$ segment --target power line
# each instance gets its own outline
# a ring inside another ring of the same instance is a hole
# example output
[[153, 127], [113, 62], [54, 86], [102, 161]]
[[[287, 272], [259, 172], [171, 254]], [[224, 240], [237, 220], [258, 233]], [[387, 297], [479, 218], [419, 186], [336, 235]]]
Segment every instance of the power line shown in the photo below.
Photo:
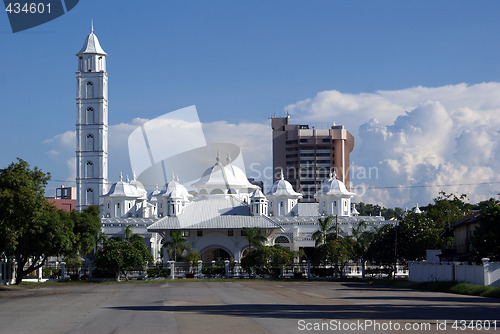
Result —
[[370, 186], [365, 189], [400, 189], [419, 188], [423, 188], [444, 187], [453, 187], [468, 186], [483, 185], [487, 185], [500, 184], [500, 181], [491, 181], [491, 182], [469, 183], [446, 184], [421, 185], [410, 185], [388, 186], [379, 186], [381, 187], [374, 186]]

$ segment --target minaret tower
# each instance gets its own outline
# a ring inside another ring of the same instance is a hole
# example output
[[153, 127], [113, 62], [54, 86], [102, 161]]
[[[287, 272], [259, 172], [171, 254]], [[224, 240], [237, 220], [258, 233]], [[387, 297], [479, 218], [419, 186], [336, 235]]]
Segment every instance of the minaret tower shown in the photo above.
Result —
[[106, 70], [106, 53], [101, 47], [97, 38], [93, 31], [93, 24], [91, 24], [91, 32], [87, 37], [81, 50], [77, 53], [78, 59], [78, 69], [76, 73], [76, 79], [77, 83], [76, 96], [77, 115], [76, 122], [76, 174], [77, 196], [77, 210], [82, 210], [91, 205], [102, 205], [101, 196], [107, 193], [108, 183], [108, 76]]

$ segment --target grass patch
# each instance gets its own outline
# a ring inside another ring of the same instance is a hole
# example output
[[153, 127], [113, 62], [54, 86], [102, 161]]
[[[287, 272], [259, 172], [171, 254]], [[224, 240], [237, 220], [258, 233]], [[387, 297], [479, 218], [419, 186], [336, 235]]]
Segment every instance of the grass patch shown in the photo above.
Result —
[[495, 287], [478, 285], [461, 282], [442, 281], [432, 282], [424, 282], [418, 283], [405, 280], [399, 280], [382, 279], [378, 280], [372, 280], [367, 283], [377, 285], [392, 286], [401, 288], [405, 288], [429, 291], [434, 292], [438, 292], [485, 297], [496, 298], [500, 298], [500, 287]]

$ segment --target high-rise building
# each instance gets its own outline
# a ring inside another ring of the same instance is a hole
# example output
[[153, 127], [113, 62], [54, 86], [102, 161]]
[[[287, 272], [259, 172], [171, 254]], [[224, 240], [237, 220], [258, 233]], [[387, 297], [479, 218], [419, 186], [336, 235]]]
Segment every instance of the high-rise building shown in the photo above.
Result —
[[106, 54], [100, 45], [98, 40], [91, 26], [91, 32], [87, 37], [81, 50], [77, 53], [78, 59], [78, 69], [76, 73], [76, 79], [77, 83], [76, 96], [77, 115], [76, 122], [76, 174], [77, 196], [77, 210], [81, 210], [91, 205], [101, 205], [102, 200], [101, 196], [107, 192], [108, 180], [108, 78], [106, 70]]
[[354, 137], [342, 126], [332, 125], [325, 126], [299, 125], [289, 124], [290, 116], [285, 117], [272, 117], [273, 143], [273, 182], [279, 179], [282, 171], [285, 177], [297, 191], [303, 193], [303, 202], [313, 202], [315, 194], [324, 180], [329, 178], [330, 172], [335, 171], [339, 180], [343, 182], [350, 192], [349, 155], [354, 146]]

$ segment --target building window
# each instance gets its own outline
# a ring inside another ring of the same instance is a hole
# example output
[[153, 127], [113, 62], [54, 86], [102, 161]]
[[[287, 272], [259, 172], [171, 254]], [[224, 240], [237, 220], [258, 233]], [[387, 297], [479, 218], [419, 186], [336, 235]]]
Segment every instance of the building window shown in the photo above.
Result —
[[93, 189], [89, 188], [86, 192], [86, 204], [89, 205], [93, 205], [94, 203], [94, 198]]
[[329, 143], [330, 142], [330, 138], [325, 138], [321, 140], [323, 141], [321, 142], [325, 143]]
[[203, 235], [203, 230], [197, 230], [197, 237], [202, 237]]
[[93, 124], [94, 122], [94, 109], [91, 107], [90, 107], [86, 109], [86, 120], [85, 118], [86, 124]]
[[300, 143], [306, 143], [309, 141], [306, 139], [300, 139]]
[[92, 178], [93, 176], [93, 163], [90, 161], [88, 161], [85, 166], [85, 177], [88, 178]]
[[94, 136], [92, 134], [88, 134], [86, 137], [85, 150], [88, 151], [93, 151], [94, 149]]
[[275, 239], [275, 243], [280, 244], [286, 243], [290, 243], [289, 239], [285, 236], [279, 236]]
[[233, 230], [228, 230], [228, 236], [231, 237], [235, 234], [234, 233]]
[[93, 83], [89, 81], [86, 85], [86, 98], [93, 98], [94, 96], [94, 92]]

